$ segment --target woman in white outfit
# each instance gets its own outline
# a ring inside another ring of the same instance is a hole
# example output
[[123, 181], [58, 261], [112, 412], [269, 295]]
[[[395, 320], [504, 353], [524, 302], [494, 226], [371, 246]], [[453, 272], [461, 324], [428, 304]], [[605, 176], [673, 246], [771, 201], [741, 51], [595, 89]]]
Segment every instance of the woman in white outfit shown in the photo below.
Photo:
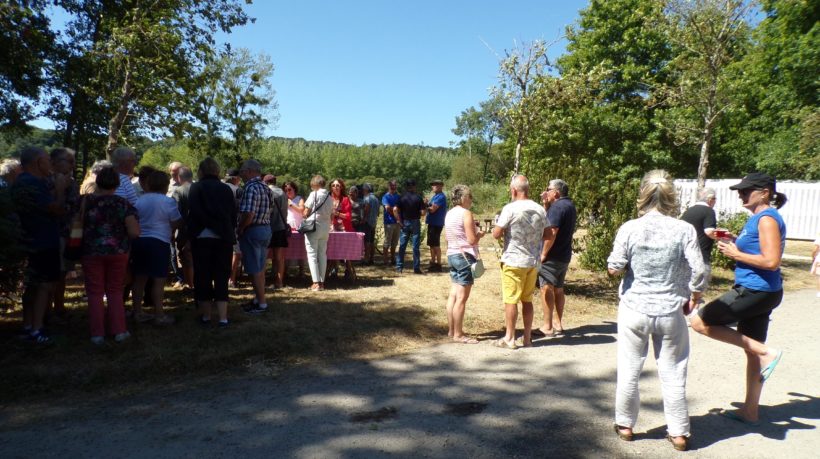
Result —
[[326, 183], [322, 176], [316, 175], [311, 180], [310, 185], [312, 190], [304, 204], [304, 220], [315, 222], [315, 231], [305, 233], [305, 245], [309, 267], [313, 283], [310, 289], [314, 291], [324, 290], [324, 281], [327, 264], [327, 247], [331, 223], [331, 217], [333, 209], [332, 203], [328, 202], [329, 193], [324, 187]]
[[627, 222], [618, 230], [612, 252], [607, 260], [610, 275], [624, 275], [619, 291], [617, 375], [615, 421], [615, 431], [622, 440], [631, 441], [639, 410], [639, 380], [651, 338], [662, 387], [663, 403], [668, 433], [667, 438], [676, 450], [685, 451], [688, 447], [690, 425], [685, 390], [689, 350], [688, 330], [685, 317], [699, 301], [705, 285], [706, 273], [694, 226], [673, 217], [679, 213], [679, 206], [673, 182], [666, 171], [654, 170], [644, 175], [637, 203], [639, 218]]

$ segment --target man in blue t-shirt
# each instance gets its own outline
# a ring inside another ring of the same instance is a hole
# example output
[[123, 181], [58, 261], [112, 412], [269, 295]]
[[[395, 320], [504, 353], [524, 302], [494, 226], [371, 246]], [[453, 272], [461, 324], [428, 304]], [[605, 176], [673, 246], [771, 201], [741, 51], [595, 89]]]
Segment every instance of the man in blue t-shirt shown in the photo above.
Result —
[[44, 316], [50, 296], [60, 276], [60, 248], [59, 217], [65, 213], [65, 201], [66, 189], [70, 183], [65, 175], [56, 175], [53, 181], [53, 191], [49, 190], [46, 180], [53, 173], [52, 162], [44, 149], [30, 146], [21, 152], [20, 161], [23, 171], [12, 186], [11, 192], [21, 224], [23, 239], [22, 244], [26, 250], [28, 257], [25, 273], [25, 287], [22, 299], [23, 307], [23, 325], [31, 342], [39, 344], [47, 344], [52, 341], [42, 330]]
[[395, 179], [388, 182], [388, 191], [382, 198], [381, 203], [384, 209], [383, 218], [384, 233], [383, 254], [383, 260], [385, 265], [391, 264], [395, 258], [395, 252], [399, 241], [400, 229], [394, 214], [394, 210], [399, 202], [400, 196], [397, 191], [397, 183]]
[[421, 218], [425, 213], [425, 207], [422, 197], [416, 193], [416, 184], [414, 179], [407, 179], [405, 182], [405, 189], [394, 209], [394, 216], [398, 225], [401, 229], [399, 250], [395, 257], [396, 263], [396, 271], [400, 274], [403, 270], [405, 253], [408, 243], [412, 243], [413, 261], [413, 270], [415, 274], [423, 274], [420, 265], [420, 228]]
[[560, 179], [554, 179], [549, 182], [548, 189], [541, 195], [548, 207], [547, 216], [549, 223], [547, 230], [547, 238], [544, 243], [541, 254], [541, 264], [538, 275], [543, 311], [544, 322], [542, 327], [533, 331], [534, 333], [550, 337], [564, 333], [562, 321], [565, 301], [564, 288], [564, 283], [569, 264], [572, 256], [572, 241], [577, 219], [577, 212], [574, 204], [568, 196], [569, 192], [568, 184]]
[[427, 211], [426, 221], [427, 227], [427, 244], [430, 248], [431, 256], [429, 271], [434, 272], [442, 272], [441, 257], [441, 249], [440, 245], [441, 233], [443, 229], [447, 210], [446, 197], [442, 190], [443, 188], [443, 181], [439, 180], [433, 180], [431, 184], [433, 195], [429, 200], [425, 200]]

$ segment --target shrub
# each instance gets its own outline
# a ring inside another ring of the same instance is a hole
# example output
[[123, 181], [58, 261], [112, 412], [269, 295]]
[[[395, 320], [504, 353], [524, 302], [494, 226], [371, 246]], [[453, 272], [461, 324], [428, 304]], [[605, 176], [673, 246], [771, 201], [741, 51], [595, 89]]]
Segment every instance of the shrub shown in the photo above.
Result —
[[[739, 213], [729, 214], [721, 213], [718, 219], [718, 227], [728, 229], [733, 235], [738, 235], [748, 220], [749, 216], [747, 213]], [[718, 249], [717, 244], [714, 244], [712, 249], [711, 262], [712, 267], [718, 267], [733, 270], [735, 266], [735, 261], [723, 255]]]

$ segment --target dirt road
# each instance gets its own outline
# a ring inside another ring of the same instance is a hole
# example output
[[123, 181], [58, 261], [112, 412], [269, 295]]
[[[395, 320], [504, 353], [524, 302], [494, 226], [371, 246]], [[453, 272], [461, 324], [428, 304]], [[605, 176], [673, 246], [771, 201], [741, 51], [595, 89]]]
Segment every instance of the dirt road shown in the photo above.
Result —
[[537, 341], [535, 348], [506, 351], [489, 346], [487, 341], [478, 345], [442, 344], [393, 358], [367, 362], [358, 361], [291, 369], [255, 368], [258, 377], [228, 380], [184, 381], [130, 398], [90, 397], [84, 401], [54, 402], [50, 405], [12, 404], [0, 408], [0, 457], [294, 457], [299, 458], [370, 457], [623, 457], [685, 457], [814, 458], [820, 450], [820, 334], [816, 333], [820, 306], [813, 289], [787, 293], [770, 326], [769, 343], [785, 350], [783, 361], [764, 389], [761, 427], [748, 427], [709, 413], [743, 399], [743, 352], [692, 333], [692, 354], [689, 367], [688, 395], [693, 435], [690, 453], [676, 453], [666, 441], [659, 386], [654, 361], [649, 359], [642, 378], [642, 409], [636, 431], [639, 435], [635, 443], [620, 442], [611, 430], [615, 379], [615, 319], [606, 319], [579, 327], [563, 338]]

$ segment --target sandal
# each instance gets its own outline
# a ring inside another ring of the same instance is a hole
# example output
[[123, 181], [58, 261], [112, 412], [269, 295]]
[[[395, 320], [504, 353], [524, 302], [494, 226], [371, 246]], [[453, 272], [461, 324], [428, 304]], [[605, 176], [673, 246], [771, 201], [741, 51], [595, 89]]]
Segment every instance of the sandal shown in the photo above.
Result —
[[473, 338], [464, 335], [458, 338], [454, 337], [452, 338], [452, 342], [460, 344], [477, 344], [480, 342], [479, 341]]
[[[674, 437], [670, 435], [667, 435], [666, 438], [672, 445], [675, 450], [680, 451], [686, 451], [688, 448], [688, 437], [678, 436]], [[677, 439], [682, 439], [682, 443], [675, 440]]]
[[492, 345], [499, 348], [511, 350], [516, 350], [517, 348], [516, 344], [514, 342], [512, 343], [507, 342], [504, 338], [500, 338], [500, 339], [492, 341]]
[[531, 342], [527, 344], [524, 343], [524, 341], [523, 337], [519, 337], [521, 338], [516, 339], [515, 343], [517, 347], [521, 347], [528, 348], [533, 346]]
[[[615, 432], [621, 440], [630, 442], [634, 440], [634, 433], [629, 428], [625, 427], [615, 424], [614, 429]], [[626, 430], [629, 429], [629, 431]]]
[[557, 336], [557, 332], [553, 329], [552, 328], [549, 332], [545, 332], [539, 328], [536, 328], [532, 330], [532, 335], [535, 336], [547, 337], [549, 338]]

